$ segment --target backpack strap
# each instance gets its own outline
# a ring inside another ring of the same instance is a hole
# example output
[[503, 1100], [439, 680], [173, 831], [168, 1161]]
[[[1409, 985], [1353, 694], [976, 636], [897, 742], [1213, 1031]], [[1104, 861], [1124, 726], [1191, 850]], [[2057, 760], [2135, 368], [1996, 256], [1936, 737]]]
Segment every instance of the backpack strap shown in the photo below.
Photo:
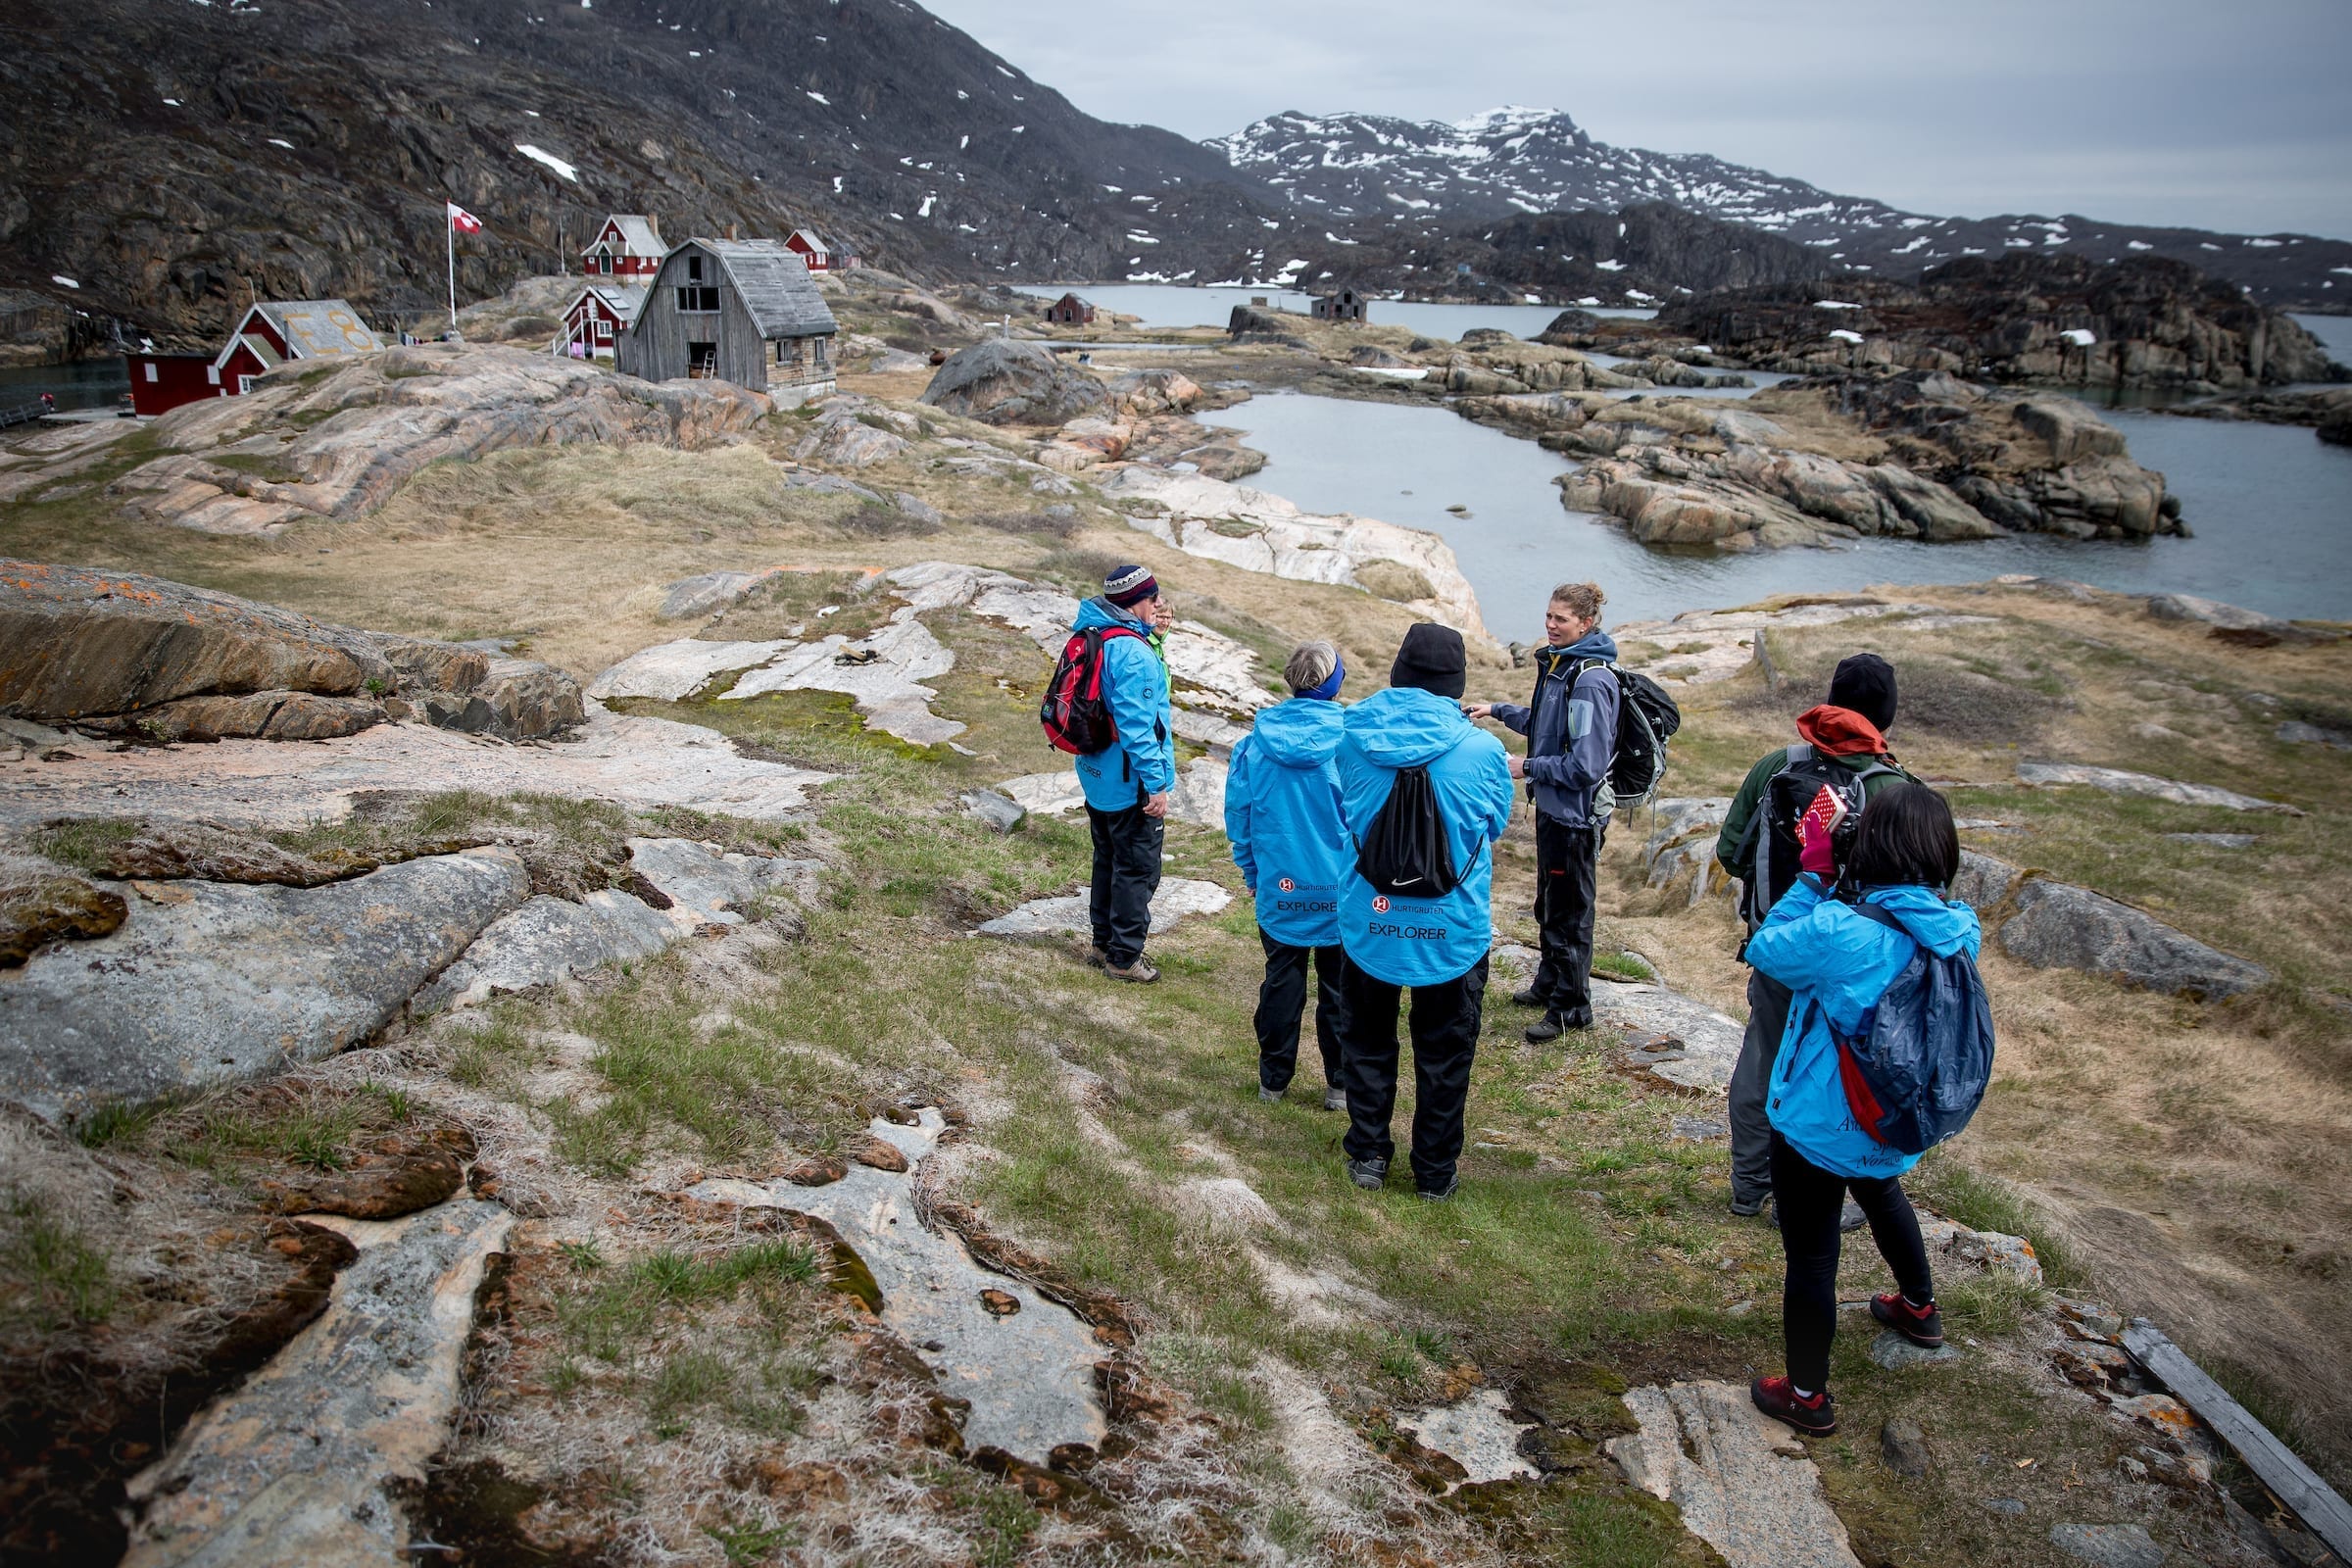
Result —
[[1853, 912], [1874, 922], [1906, 935], [1910, 934], [1897, 917], [1882, 906], [1857, 900], [1846, 905]]

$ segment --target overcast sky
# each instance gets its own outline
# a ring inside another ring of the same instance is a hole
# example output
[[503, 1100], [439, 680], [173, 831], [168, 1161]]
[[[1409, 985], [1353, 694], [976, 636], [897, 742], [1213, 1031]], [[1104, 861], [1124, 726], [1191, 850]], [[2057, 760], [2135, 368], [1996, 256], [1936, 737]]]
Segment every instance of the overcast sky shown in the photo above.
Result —
[[930, 9], [1099, 118], [1158, 124], [1196, 138], [1224, 134], [1269, 113], [1361, 111], [1449, 122], [1505, 103], [1565, 110], [1597, 140], [1672, 152], [1702, 152], [1937, 216], [2072, 212], [2112, 220], [2258, 232], [2287, 229], [2352, 238], [2352, 0], [1970, 0], [1931, 6], [1872, 0], [924, 0]]

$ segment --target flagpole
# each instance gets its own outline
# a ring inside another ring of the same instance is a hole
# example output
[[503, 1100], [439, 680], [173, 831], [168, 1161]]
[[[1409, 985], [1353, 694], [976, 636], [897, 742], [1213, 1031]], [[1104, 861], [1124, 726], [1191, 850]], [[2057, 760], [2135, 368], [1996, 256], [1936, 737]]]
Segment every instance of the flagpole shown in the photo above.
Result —
[[445, 201], [445, 224], [448, 254], [449, 300], [450, 321], [453, 331], [458, 325], [455, 300], [454, 270], [454, 235], [456, 227], [454, 218], [448, 213]]

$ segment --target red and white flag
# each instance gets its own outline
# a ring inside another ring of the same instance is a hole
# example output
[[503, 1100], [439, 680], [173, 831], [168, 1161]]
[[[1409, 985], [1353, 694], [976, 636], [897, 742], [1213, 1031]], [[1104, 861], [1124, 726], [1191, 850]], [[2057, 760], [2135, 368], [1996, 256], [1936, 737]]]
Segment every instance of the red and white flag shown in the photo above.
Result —
[[453, 202], [447, 202], [446, 209], [448, 221], [453, 231], [472, 233], [480, 231], [483, 225], [480, 220]]

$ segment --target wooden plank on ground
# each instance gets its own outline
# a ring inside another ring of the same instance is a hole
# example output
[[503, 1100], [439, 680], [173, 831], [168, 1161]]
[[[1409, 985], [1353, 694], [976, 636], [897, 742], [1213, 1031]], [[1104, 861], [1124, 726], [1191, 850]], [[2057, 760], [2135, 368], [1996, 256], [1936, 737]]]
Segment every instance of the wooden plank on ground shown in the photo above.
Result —
[[2134, 1318], [2123, 1334], [2124, 1345], [2137, 1362], [2228, 1442], [2265, 1485], [2339, 1556], [2352, 1561], [2352, 1507], [2310, 1468], [2148, 1320]]

